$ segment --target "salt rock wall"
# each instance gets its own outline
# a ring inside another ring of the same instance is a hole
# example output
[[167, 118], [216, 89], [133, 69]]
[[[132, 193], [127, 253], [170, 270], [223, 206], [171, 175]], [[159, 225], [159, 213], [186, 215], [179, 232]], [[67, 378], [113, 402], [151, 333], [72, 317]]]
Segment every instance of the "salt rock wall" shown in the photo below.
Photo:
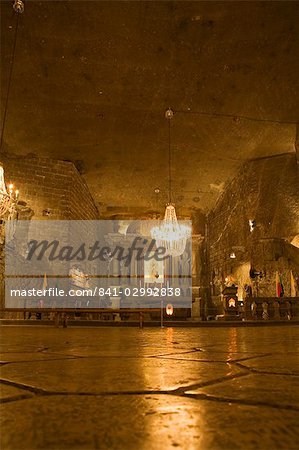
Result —
[[[298, 249], [294, 246], [290, 246], [290, 242], [295, 242], [299, 233], [299, 185], [298, 166], [295, 154], [286, 154], [274, 157], [254, 160], [244, 164], [237, 176], [227, 187], [213, 210], [208, 216], [209, 244], [209, 256], [210, 274], [213, 290], [212, 294], [219, 295], [221, 288], [225, 282], [225, 278], [229, 276], [241, 286], [252, 282], [249, 276], [249, 268], [265, 272], [260, 282], [258, 295], [275, 296], [275, 280], [276, 270], [281, 276], [286, 288], [286, 295], [290, 295], [290, 271], [292, 270], [298, 285], [299, 266]], [[254, 221], [254, 228], [250, 230], [249, 220]]]

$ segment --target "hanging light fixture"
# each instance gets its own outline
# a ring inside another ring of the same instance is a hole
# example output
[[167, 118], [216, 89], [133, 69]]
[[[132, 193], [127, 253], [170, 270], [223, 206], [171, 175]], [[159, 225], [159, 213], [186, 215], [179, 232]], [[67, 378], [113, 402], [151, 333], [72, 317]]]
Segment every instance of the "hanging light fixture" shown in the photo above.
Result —
[[172, 189], [171, 166], [171, 154], [170, 131], [170, 122], [174, 114], [170, 108], [166, 111], [165, 116], [168, 121], [168, 164], [169, 186], [169, 202], [166, 206], [164, 219], [162, 225], [151, 229], [151, 237], [156, 240], [157, 245], [166, 248], [166, 255], [171, 256], [180, 256], [185, 250], [187, 238], [191, 236], [191, 228], [178, 222], [176, 213], [175, 206], [172, 202]]

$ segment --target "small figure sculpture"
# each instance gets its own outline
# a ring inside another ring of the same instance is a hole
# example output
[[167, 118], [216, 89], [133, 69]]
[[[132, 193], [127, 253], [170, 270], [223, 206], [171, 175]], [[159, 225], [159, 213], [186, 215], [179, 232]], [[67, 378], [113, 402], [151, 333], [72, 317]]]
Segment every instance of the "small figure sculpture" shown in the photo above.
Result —
[[255, 301], [251, 304], [251, 314], [254, 319], [258, 318], [257, 317], [257, 305]]
[[262, 311], [262, 316], [263, 320], [268, 320], [269, 318], [268, 308], [268, 304], [267, 302], [263, 302], [262, 305], [263, 313]]

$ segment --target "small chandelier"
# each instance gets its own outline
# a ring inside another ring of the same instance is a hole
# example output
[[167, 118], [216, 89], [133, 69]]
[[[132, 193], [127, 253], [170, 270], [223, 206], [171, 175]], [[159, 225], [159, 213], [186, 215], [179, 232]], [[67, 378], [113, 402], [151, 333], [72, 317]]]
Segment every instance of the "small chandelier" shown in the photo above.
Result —
[[160, 247], [164, 247], [166, 250], [166, 255], [175, 257], [182, 255], [185, 249], [187, 238], [191, 236], [191, 231], [190, 227], [180, 224], [177, 219], [175, 207], [171, 200], [172, 181], [171, 176], [171, 156], [170, 133], [170, 121], [174, 114], [170, 108], [166, 111], [165, 116], [169, 124], [169, 149], [169, 162], [168, 166], [169, 170], [169, 202], [166, 206], [164, 219], [162, 225], [151, 229], [151, 237], [156, 240], [156, 244]]
[[13, 7], [14, 11], [19, 14], [22, 14], [24, 11], [24, 2], [21, 0], [14, 0]]
[[1, 164], [0, 166], [0, 220], [4, 220], [6, 217], [14, 208], [17, 202], [19, 194], [19, 191], [15, 189], [13, 184], [9, 184], [8, 187], [8, 191], [7, 191], [4, 178], [4, 170]]

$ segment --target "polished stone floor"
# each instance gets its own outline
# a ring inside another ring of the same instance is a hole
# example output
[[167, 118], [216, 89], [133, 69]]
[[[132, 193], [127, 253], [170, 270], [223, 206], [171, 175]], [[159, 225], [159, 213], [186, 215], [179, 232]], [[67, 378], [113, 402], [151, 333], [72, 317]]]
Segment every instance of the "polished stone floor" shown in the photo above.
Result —
[[67, 449], [135, 449], [160, 450], [177, 448], [197, 450], [206, 449], [299, 449], [299, 326], [273, 326], [238, 328], [153, 328], [140, 330], [136, 328], [71, 328], [3, 326], [1, 330], [1, 449], [25, 450], [42, 449], [60, 450]]

